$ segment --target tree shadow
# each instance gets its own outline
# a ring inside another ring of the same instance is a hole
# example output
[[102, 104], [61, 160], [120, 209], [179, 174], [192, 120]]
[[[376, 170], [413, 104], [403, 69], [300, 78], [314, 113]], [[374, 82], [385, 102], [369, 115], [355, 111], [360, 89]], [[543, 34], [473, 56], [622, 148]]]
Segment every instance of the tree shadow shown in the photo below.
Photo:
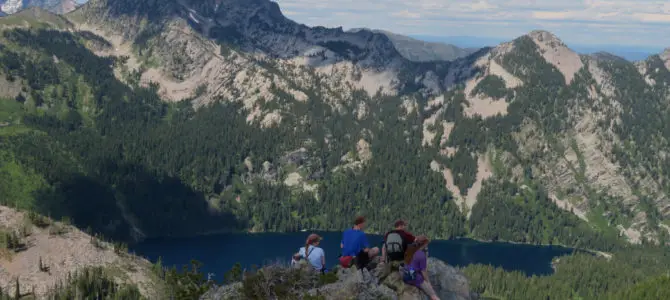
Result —
[[212, 209], [203, 194], [195, 191], [176, 178], [152, 173], [140, 165], [132, 164], [120, 164], [107, 160], [102, 167], [108, 173], [102, 179], [80, 174], [73, 174], [51, 188], [39, 191], [36, 198], [37, 209], [40, 213], [48, 215], [57, 220], [67, 218], [78, 228], [101, 234], [108, 238], [127, 241], [136, 241], [144, 237], [192, 235], [214, 231], [232, 231], [245, 227], [232, 213]]

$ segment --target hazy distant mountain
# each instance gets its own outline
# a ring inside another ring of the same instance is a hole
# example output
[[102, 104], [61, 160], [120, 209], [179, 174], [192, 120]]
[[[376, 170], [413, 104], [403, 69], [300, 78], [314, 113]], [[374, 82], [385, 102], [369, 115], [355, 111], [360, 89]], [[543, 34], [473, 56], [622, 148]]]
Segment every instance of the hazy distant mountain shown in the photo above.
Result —
[[[571, 44], [570, 48], [574, 51], [581, 54], [592, 54], [600, 52], [607, 52], [633, 62], [644, 60], [664, 50], [660, 47], [647, 47], [620, 45], [587, 45]], [[436, 36], [416, 35], [411, 37], [413, 38], [428, 42], [448, 44], [463, 48], [472, 48], [493, 47], [506, 41], [501, 38], [466, 36], [452, 36], [444, 37]]]
[[[449, 61], [464, 57], [472, 53], [476, 52], [479, 48], [472, 48], [464, 49], [450, 44], [438, 42], [432, 42], [421, 40], [406, 36], [382, 30], [370, 30], [376, 33], [380, 33], [386, 35], [392, 42], [397, 50], [401, 55], [409, 60], [417, 62], [436, 61]], [[351, 32], [354, 32], [362, 30], [368, 30], [370, 29], [352, 29]]]

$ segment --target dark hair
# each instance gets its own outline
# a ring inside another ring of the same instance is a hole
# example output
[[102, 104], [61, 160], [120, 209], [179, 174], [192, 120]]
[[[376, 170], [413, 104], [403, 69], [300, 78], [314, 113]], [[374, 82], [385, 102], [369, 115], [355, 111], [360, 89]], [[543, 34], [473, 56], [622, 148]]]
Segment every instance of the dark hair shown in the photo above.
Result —
[[355, 220], [354, 225], [359, 225], [363, 223], [365, 223], [366, 220], [364, 216], [358, 216]]
[[395, 228], [406, 225], [406, 222], [404, 220], [400, 219], [399, 219], [394, 223], [394, 227], [397, 227]]

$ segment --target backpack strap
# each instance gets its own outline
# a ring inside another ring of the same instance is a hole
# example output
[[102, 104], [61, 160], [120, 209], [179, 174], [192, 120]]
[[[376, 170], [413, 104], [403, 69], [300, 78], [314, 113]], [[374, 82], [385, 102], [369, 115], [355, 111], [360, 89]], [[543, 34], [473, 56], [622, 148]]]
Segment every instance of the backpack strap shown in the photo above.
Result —
[[306, 254], [305, 259], [307, 259], [312, 252], [313, 252], [314, 248], [313, 246], [312, 249]]

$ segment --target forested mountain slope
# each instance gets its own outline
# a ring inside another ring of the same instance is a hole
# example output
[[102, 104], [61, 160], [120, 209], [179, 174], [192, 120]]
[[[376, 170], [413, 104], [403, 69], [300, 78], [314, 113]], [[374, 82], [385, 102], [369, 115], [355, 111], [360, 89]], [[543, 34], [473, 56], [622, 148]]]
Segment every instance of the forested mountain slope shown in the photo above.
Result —
[[194, 234], [224, 230], [282, 231], [309, 228], [336, 230], [348, 227], [354, 214], [366, 214], [374, 231], [384, 231], [394, 218], [407, 217], [416, 231], [444, 238], [460, 236], [531, 243], [554, 243], [607, 250], [620, 246], [623, 240], [668, 242], [667, 158], [665, 154], [669, 73], [667, 53], [633, 64], [612, 56], [578, 56], [549, 32], [536, 31], [452, 62], [416, 63], [403, 58], [384, 34], [306, 27], [285, 18], [276, 3], [262, 0], [178, 1], [92, 1], [68, 15], [66, 23], [28, 13], [22, 28], [3, 26], [2, 34], [0, 91], [3, 95], [0, 135], [2, 166], [0, 192], [5, 203], [72, 217], [77, 225], [120, 237]]

